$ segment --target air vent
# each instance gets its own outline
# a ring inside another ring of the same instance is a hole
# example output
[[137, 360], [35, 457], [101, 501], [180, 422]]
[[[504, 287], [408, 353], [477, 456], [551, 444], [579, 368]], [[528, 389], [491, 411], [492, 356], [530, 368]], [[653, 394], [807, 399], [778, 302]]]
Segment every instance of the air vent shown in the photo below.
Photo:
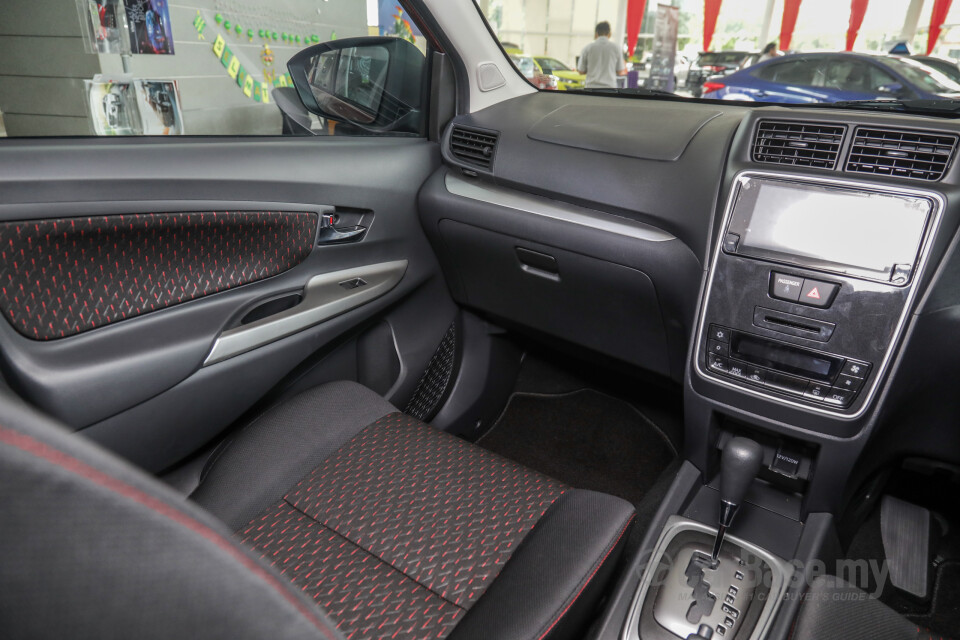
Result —
[[474, 129], [456, 125], [452, 130], [450, 142], [452, 154], [461, 161], [470, 165], [485, 169], [491, 169], [498, 139], [498, 133]]
[[934, 181], [941, 179], [949, 166], [957, 143], [957, 136], [939, 133], [891, 130], [857, 127], [846, 167], [847, 172], [867, 173]]
[[845, 127], [825, 124], [802, 122], [760, 121], [753, 149], [753, 161], [760, 162], [833, 169], [836, 165], [844, 133]]

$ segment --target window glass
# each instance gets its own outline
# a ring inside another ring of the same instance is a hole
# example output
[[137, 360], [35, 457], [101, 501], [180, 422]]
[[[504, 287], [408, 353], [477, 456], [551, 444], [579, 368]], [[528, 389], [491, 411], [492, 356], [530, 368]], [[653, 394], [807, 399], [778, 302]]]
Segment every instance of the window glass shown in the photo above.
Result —
[[830, 65], [825, 65], [823, 71], [823, 86], [835, 89], [865, 93], [877, 93], [881, 86], [893, 84], [895, 80], [891, 75], [885, 72], [878, 67], [858, 61], [844, 60]]
[[538, 57], [536, 60], [543, 72], [548, 74], [553, 73], [556, 71], [570, 71], [569, 67], [560, 61], [553, 58], [543, 57]]
[[[851, 18], [849, 1], [842, 6], [830, 0], [802, 0], [795, 20], [781, 22], [782, 0], [726, 0], [710, 3], [703, 0], [667, 0], [646, 3], [623, 0], [473, 0], [495, 36], [517, 63], [519, 73], [539, 90], [590, 91], [609, 100], [625, 94], [653, 99], [685, 98], [707, 100], [737, 99], [782, 104], [806, 104], [844, 100], [888, 98], [955, 99], [960, 103], [960, 6], [955, 2], [938, 38], [933, 41], [925, 28], [904, 30], [909, 11], [891, 0], [874, 0], [862, 18], [852, 50], [847, 52]], [[531, 76], [530, 63], [518, 64], [521, 56], [533, 57], [542, 72]], [[934, 47], [930, 56], [910, 56]], [[904, 108], [914, 110], [926, 106], [915, 102]], [[904, 42], [898, 34], [916, 33]]]
[[[0, 68], [0, 133], [10, 136], [161, 135], [253, 135], [363, 133], [355, 128], [339, 127], [305, 111], [285, 66], [293, 55], [313, 44], [356, 36], [387, 35], [405, 38], [426, 52], [425, 38], [395, 0], [45, 0], [41, 2], [11, 0], [0, 3], [4, 61]], [[349, 99], [368, 108], [380, 104], [377, 77], [385, 63], [365, 54], [339, 67], [338, 87], [345, 90]]]
[[819, 61], [815, 59], [800, 59], [767, 65], [757, 69], [752, 73], [758, 78], [772, 82], [789, 85], [811, 86], [815, 84]]

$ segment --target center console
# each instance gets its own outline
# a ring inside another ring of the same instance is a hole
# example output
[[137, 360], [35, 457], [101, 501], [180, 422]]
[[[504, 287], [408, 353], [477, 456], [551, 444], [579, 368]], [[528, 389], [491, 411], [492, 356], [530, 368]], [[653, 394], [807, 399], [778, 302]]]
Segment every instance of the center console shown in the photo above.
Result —
[[902, 332], [943, 204], [940, 194], [915, 189], [870, 187], [837, 179], [794, 177], [775, 173], [745, 172], [736, 177], [724, 217], [720, 238], [709, 275], [695, 346], [695, 373], [720, 385], [810, 412], [855, 418], [868, 409]]

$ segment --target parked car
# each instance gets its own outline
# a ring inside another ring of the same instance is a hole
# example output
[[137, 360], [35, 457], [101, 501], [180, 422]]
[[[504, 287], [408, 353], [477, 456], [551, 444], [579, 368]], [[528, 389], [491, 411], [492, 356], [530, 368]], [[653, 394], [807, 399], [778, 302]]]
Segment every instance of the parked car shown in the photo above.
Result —
[[537, 56], [533, 58], [543, 73], [557, 77], [557, 88], [563, 90], [572, 90], [584, 88], [585, 76], [575, 69], [570, 68], [562, 62], [554, 58]]
[[914, 55], [909, 58], [934, 69], [942, 73], [955, 82], [960, 83], [960, 66], [954, 61], [932, 56]]
[[703, 86], [703, 98], [788, 103], [815, 103], [884, 98], [927, 99], [960, 97], [960, 85], [938, 71], [915, 60], [896, 57], [849, 53], [827, 53], [823, 54], [800, 54], [785, 56], [764, 62], [722, 78], [710, 78]]
[[509, 57], [521, 74], [536, 87], [540, 89], [554, 90], [558, 89], [558, 80], [556, 76], [552, 76], [545, 74], [532, 56], [521, 54], [510, 54]]
[[685, 81], [686, 88], [690, 90], [694, 97], [700, 97], [702, 93], [702, 85], [708, 78], [727, 75], [737, 71], [741, 65], [751, 54], [746, 51], [723, 51], [719, 52], [702, 52], [690, 66]]

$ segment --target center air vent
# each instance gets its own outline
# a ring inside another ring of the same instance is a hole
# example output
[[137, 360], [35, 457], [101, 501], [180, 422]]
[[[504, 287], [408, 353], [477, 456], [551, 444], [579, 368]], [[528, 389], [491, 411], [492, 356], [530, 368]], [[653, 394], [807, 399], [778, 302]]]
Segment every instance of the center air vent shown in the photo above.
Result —
[[784, 164], [832, 169], [836, 164], [845, 130], [843, 126], [804, 122], [760, 121], [753, 149], [753, 161], [758, 162]]
[[957, 141], [957, 136], [932, 132], [900, 131], [858, 127], [845, 168], [849, 172], [867, 173], [934, 181], [941, 179], [949, 166]]
[[493, 161], [499, 133], [469, 128], [459, 125], [453, 127], [450, 140], [451, 152], [456, 158], [464, 163], [484, 169], [490, 169]]

